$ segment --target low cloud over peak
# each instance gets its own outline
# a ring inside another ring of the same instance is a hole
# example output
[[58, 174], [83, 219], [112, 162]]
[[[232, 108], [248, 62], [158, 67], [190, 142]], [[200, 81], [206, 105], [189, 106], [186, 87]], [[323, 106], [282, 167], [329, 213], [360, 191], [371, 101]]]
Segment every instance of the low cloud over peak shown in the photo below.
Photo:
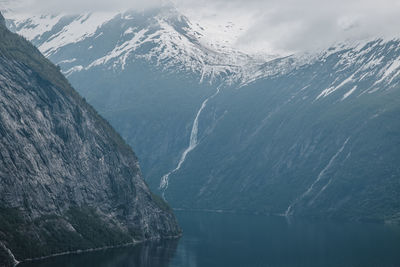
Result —
[[216, 36], [224, 36], [218, 34], [219, 27], [232, 25], [237, 28], [229, 39], [229, 45], [248, 52], [255, 53], [261, 52], [285, 54], [324, 48], [335, 43], [349, 40], [354, 41], [371, 38], [400, 37], [400, 0], [338, 0], [334, 1], [320, 0], [192, 0], [70, 0], [0, 0], [0, 3], [12, 2], [16, 10], [43, 13], [55, 12], [74, 13], [93, 11], [93, 12], [122, 11], [129, 9], [135, 9], [140, 10], [174, 4], [183, 13], [196, 23], [209, 25], [209, 30]]

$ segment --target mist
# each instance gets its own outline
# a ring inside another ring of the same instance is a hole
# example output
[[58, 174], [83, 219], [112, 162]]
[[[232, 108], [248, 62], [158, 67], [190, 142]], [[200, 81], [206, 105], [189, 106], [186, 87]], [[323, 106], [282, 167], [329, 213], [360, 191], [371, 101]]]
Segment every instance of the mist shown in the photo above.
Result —
[[335, 1], [307, 0], [298, 1], [294, 0], [250, 0], [246, 1], [238, 0], [198, 0], [171, 0], [116, 0], [112, 1], [100, 0], [72, 0], [68, 1], [60, 0], [22, 0], [11, 2], [17, 12], [34, 12], [39, 14], [52, 13], [110, 12], [124, 11], [128, 9], [142, 10], [166, 6], [174, 6], [190, 19], [200, 24], [206, 23], [217, 26], [231, 23], [237, 26], [238, 30], [229, 42], [230, 46], [249, 53], [287, 54], [322, 49], [341, 42], [380, 38], [392, 38], [400, 36], [399, 32], [400, 26], [400, 0], [392, 0], [373, 1], [369, 0], [339, 0]]

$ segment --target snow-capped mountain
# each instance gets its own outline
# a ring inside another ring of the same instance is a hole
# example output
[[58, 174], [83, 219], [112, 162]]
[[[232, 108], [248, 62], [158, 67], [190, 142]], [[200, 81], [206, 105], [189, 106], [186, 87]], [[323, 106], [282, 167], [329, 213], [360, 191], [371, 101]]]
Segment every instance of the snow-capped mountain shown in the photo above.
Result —
[[36, 16], [6, 13], [9, 27], [33, 42], [50, 60], [59, 65], [70, 81], [77, 89], [119, 132], [136, 151], [149, 185], [154, 189], [158, 189], [174, 207], [196, 209], [216, 209], [374, 220], [399, 220], [400, 212], [398, 208], [400, 152], [399, 146], [400, 128], [400, 41], [377, 39], [341, 43], [319, 52], [290, 55], [265, 55], [245, 53], [208, 35], [211, 30], [174, 9], [170, 7], [142, 12], [134, 11], [51, 16]]
[[[79, 71], [88, 70], [100, 65], [105, 66], [116, 71], [123, 71], [127, 63], [136, 59], [145, 59], [164, 69], [168, 68], [176, 70], [195, 72], [204, 77], [212, 78], [234, 74], [239, 75], [247, 69], [264, 63], [264, 58], [257, 58], [225, 46], [214, 43], [205, 37], [203, 28], [198, 24], [192, 24], [187, 18], [172, 7], [166, 7], [160, 9], [142, 12], [130, 11], [120, 13], [116, 12], [88, 13], [80, 15], [46, 15], [16, 14], [11, 11], [6, 13], [10, 29], [22, 35], [35, 44], [43, 54], [52, 59], [56, 59], [67, 76]], [[78, 46], [81, 53], [91, 56], [66, 56], [66, 52], [73, 45]], [[112, 26], [113, 33], [109, 32]], [[113, 28], [117, 25], [118, 29]]]
[[[398, 59], [393, 59], [393, 62], [382, 62], [382, 58], [359, 58], [369, 51], [362, 48], [371, 44], [374, 40], [338, 44], [327, 50], [312, 54], [289, 55], [284, 57], [277, 55], [260, 54], [254, 55], [245, 53], [235, 49], [217, 39], [208, 38], [209, 31], [198, 23], [192, 23], [188, 18], [173, 7], [164, 7], [148, 11], [104, 12], [88, 13], [77, 15], [40, 15], [15, 13], [11, 10], [7, 10], [6, 14], [9, 28], [25, 37], [36, 45], [44, 55], [60, 65], [66, 76], [100, 66], [104, 66], [115, 71], [123, 71], [127, 63], [133, 62], [137, 59], [144, 59], [163, 69], [191, 72], [199, 74], [201, 82], [205, 77], [210, 82], [219, 77], [224, 77], [227, 81], [246, 84], [265, 77], [286, 73], [303, 65], [323, 59], [337, 51], [347, 51], [341, 58], [349, 66], [354, 62], [361, 65], [361, 72], [371, 69], [380, 73], [382, 82], [389, 76], [398, 76]], [[236, 33], [226, 33], [226, 29], [232, 28], [234, 23], [230, 22], [224, 28], [225, 38]], [[70, 55], [69, 51], [72, 45], [79, 48], [79, 54]], [[328, 87], [321, 96], [331, 91]], [[110, 27], [115, 32], [110, 36]], [[386, 42], [379, 39], [379, 43]], [[116, 30], [115, 25], [120, 26]]]

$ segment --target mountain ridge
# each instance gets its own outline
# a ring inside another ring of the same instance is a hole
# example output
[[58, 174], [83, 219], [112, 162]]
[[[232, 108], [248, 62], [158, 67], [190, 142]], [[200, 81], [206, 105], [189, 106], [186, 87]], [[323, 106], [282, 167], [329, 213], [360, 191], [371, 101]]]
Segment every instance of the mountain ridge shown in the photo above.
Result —
[[[97, 66], [105, 66], [112, 71], [123, 71], [127, 62], [143, 59], [162, 69], [176, 72], [197, 73], [199, 81], [218, 83], [219, 78], [226, 79], [228, 83], [239, 83], [243, 85], [268, 77], [286, 73], [301, 66], [320, 60], [337, 50], [357, 50], [375, 41], [388, 42], [399, 39], [391, 39], [371, 38], [360, 41], [338, 43], [328, 48], [313, 52], [301, 53], [290, 55], [251, 55], [227, 46], [220, 45], [208, 39], [201, 25], [192, 23], [190, 19], [173, 7], [168, 6], [139, 12], [133, 10], [121, 12], [89, 12], [78, 15], [46, 15], [18, 14], [8, 11], [8, 26], [11, 30], [24, 36], [35, 44], [50, 59], [60, 65], [67, 76], [80, 71], [87, 71]], [[107, 35], [110, 40], [104, 41], [110, 45], [97, 50], [92, 44], [98, 43], [97, 38], [102, 38], [109, 27], [116, 27], [118, 24], [120, 35]], [[80, 56], [70, 54], [67, 47], [80, 44]], [[86, 48], [91, 53], [90, 60], [83, 52]]]
[[177, 237], [181, 232], [171, 209], [158, 197], [151, 193], [143, 179], [137, 158], [132, 150], [104, 119], [72, 88], [56, 66], [42, 56], [34, 46], [21, 37], [8, 31], [2, 23], [0, 29], [0, 122], [0, 218], [0, 266], [13, 266], [19, 261], [73, 251], [115, 246], [142, 241], [146, 239]]
[[[376, 39], [339, 44], [318, 53], [255, 60], [245, 59], [243, 64], [210, 64], [228, 62], [236, 53], [229, 54], [228, 60], [221, 60], [206, 49], [195, 49], [200, 42], [201, 37], [188, 34], [201, 25], [188, 29], [190, 22], [176, 20], [177, 24], [167, 20], [168, 30], [143, 46], [136, 47], [125, 59], [124, 70], [118, 61], [108, 60], [89, 69], [83, 67], [141, 35], [145, 40], [151, 35], [165, 28], [156, 23], [152, 32], [148, 27], [159, 13], [145, 15], [132, 14], [132, 20], [114, 19], [98, 28], [99, 36], [62, 48], [48, 58], [58, 63], [65, 72], [78, 65], [84, 66], [76, 71], [70, 72], [68, 78], [80, 91], [112, 124], [130, 145], [136, 148], [149, 184], [153, 190], [159, 190], [160, 185], [168, 185], [168, 190], [160, 190], [173, 207], [182, 209], [223, 210], [273, 214], [378, 221], [398, 221], [398, 167], [399, 156], [395, 149], [398, 145], [398, 124], [396, 120], [400, 71], [399, 61], [400, 55], [399, 40]], [[148, 51], [163, 52], [162, 48], [174, 49], [168, 50], [167, 56], [157, 64], [159, 53], [153, 54]], [[127, 39], [121, 38], [129, 28], [134, 28]], [[86, 59], [87, 50], [97, 54], [94, 58]], [[75, 58], [87, 63], [69, 62]], [[106, 40], [111, 40], [107, 47], [101, 47]], [[202, 76], [204, 66], [209, 68]]]

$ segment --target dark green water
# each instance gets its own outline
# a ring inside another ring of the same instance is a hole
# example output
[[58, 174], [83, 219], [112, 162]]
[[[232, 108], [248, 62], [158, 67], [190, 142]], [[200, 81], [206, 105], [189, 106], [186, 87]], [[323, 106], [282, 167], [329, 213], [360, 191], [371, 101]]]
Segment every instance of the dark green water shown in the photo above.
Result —
[[151, 242], [132, 247], [76, 255], [64, 256], [33, 263], [18, 265], [22, 267], [48, 267], [52, 266], [69, 267], [199, 267], [322, 267], [400, 267], [400, 227], [374, 224], [359, 223], [319, 222], [300, 220], [288, 221], [284, 218], [278, 217], [196, 212], [177, 212], [177, 216], [184, 231], [184, 236], [178, 241]]

